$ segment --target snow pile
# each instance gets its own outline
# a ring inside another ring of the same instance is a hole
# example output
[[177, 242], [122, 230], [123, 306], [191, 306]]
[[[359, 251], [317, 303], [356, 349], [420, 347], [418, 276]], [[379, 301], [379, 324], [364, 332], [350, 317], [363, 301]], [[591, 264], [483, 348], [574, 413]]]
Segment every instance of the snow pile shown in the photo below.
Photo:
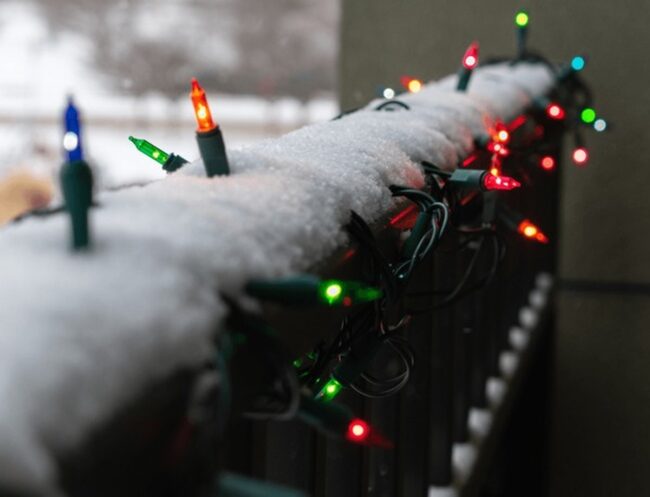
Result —
[[198, 161], [158, 182], [101, 195], [92, 216], [96, 246], [90, 254], [72, 255], [67, 251], [67, 219], [62, 215], [22, 222], [0, 231], [0, 272], [3, 276], [0, 316], [0, 485], [56, 495], [56, 455], [78, 445], [89, 431], [108, 419], [120, 405], [136, 397], [148, 384], [182, 367], [195, 365], [210, 355], [212, 338], [226, 310], [217, 291], [236, 294], [250, 277], [275, 276], [306, 270], [346, 241], [342, 228], [352, 208], [369, 221], [377, 220], [395, 207], [387, 188], [390, 184], [422, 185], [423, 179], [418, 162], [424, 158], [450, 170], [472, 150], [472, 137], [486, 132], [493, 119], [510, 119], [530, 103], [531, 97], [547, 92], [554, 82], [547, 70], [539, 66], [493, 67], [476, 71], [467, 96], [452, 92], [453, 78], [426, 87], [421, 93], [401, 98], [411, 106], [410, 111], [376, 112], [370, 107], [335, 121], [310, 126], [276, 139], [229, 152], [233, 176], [207, 179]]

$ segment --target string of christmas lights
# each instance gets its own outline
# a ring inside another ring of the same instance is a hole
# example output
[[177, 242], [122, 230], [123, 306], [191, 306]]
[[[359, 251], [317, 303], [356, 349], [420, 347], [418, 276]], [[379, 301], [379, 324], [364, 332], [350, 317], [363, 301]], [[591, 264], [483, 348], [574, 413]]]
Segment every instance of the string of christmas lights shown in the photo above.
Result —
[[[536, 186], [525, 168], [531, 161], [543, 172], [556, 175], [560, 157], [544, 150], [545, 134], [550, 128], [572, 136], [575, 142], [571, 157], [576, 166], [585, 166], [590, 158], [581, 131], [586, 127], [602, 133], [610, 126], [596, 111], [590, 89], [579, 75], [586, 67], [586, 57], [578, 55], [562, 67], [551, 66], [556, 77], [556, 86], [550, 94], [536, 100], [527, 112], [506, 125], [496, 121], [484, 136], [475, 137], [476, 150], [448, 172], [425, 160], [421, 163], [426, 182], [422, 189], [393, 185], [384, 193], [409, 204], [411, 219], [405, 224], [396, 256], [389, 257], [380, 250], [371, 230], [360, 216], [350, 212], [349, 238], [360, 250], [363, 268], [372, 268], [358, 280], [322, 279], [311, 274], [249, 280], [242, 290], [254, 300], [288, 306], [322, 306], [326, 309], [344, 308], [346, 313], [334, 338], [293, 361], [270, 352], [272, 347], [259, 346], [262, 355], [273, 363], [273, 374], [267, 378], [273, 385], [258, 395], [245, 415], [266, 419], [299, 419], [321, 432], [352, 443], [387, 448], [392, 446], [366, 421], [334, 401], [345, 388], [370, 399], [395, 395], [408, 383], [416, 358], [405, 338], [412, 316], [449, 306], [472, 293], [489, 287], [505, 256], [504, 232], [547, 246], [553, 241], [526, 214], [508, 206], [508, 192]], [[93, 203], [93, 177], [82, 148], [82, 125], [77, 107], [71, 98], [65, 110], [63, 145], [65, 160], [60, 177], [65, 209], [71, 223], [71, 247], [76, 251], [92, 247], [89, 213]], [[474, 253], [459, 277], [449, 288], [416, 294], [409, 290], [410, 279], [451, 232], [461, 236]], [[221, 180], [230, 173], [223, 133], [212, 117], [205, 90], [193, 78], [190, 97], [197, 123], [196, 138], [206, 177]], [[134, 147], [170, 173], [184, 167], [188, 161], [143, 139], [128, 136]], [[550, 65], [545, 59], [528, 49], [530, 15], [522, 10], [516, 14], [517, 54], [508, 63], [533, 62]], [[473, 71], [479, 66], [479, 44], [473, 41], [463, 56], [455, 90], [468, 93]], [[411, 110], [413, 104], [395, 100], [396, 92], [391, 87], [380, 87], [379, 93], [385, 100], [374, 110]], [[399, 368], [381, 379], [369, 372], [381, 353], [391, 354]], [[421, 80], [407, 75], [399, 81], [408, 93], [419, 93], [425, 87]], [[408, 298], [429, 297], [436, 293], [433, 306], [414, 308], [405, 304]], [[247, 346], [265, 334], [256, 329], [245, 335]], [[477, 261], [483, 256], [490, 257], [490, 267], [482, 272]], [[241, 320], [228, 331], [241, 333]], [[402, 309], [397, 319], [388, 309]]]

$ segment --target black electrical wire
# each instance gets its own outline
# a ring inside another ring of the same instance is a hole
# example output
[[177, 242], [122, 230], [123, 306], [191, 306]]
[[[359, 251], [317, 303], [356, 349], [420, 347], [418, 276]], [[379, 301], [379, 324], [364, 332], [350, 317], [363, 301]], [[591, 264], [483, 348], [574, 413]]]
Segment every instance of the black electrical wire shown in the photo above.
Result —
[[273, 381], [260, 387], [260, 392], [255, 394], [251, 406], [242, 414], [246, 417], [254, 419], [291, 419], [296, 415], [300, 404], [300, 387], [295, 370], [273, 332], [260, 317], [249, 313], [243, 310], [236, 301], [224, 295], [223, 297], [230, 309], [227, 327], [247, 337], [246, 344], [263, 363]]
[[361, 109], [361, 107], [358, 107], [354, 108], [343, 111], [336, 116], [331, 119], [332, 121], [341, 119], [342, 118], [348, 115], [356, 112]]
[[413, 353], [405, 340], [400, 340], [396, 337], [391, 337], [386, 339], [385, 343], [389, 345], [401, 362], [403, 367], [402, 371], [392, 377], [384, 379], [379, 379], [368, 373], [362, 373], [359, 381], [353, 383], [350, 388], [361, 395], [368, 398], [382, 398], [393, 395], [400, 391], [409, 381], [411, 370], [415, 362]]
[[446, 230], [449, 220], [449, 211], [447, 205], [434, 199], [432, 196], [423, 191], [407, 187], [392, 185], [390, 189], [394, 196], [403, 196], [412, 201], [418, 205], [422, 213], [429, 213], [431, 216], [431, 226], [429, 230], [425, 232], [415, 248], [411, 257], [395, 266], [393, 272], [401, 281], [407, 282], [416, 265], [422, 260], [436, 247]]
[[505, 256], [505, 245], [496, 231], [483, 234], [492, 236], [492, 263], [490, 269], [484, 274], [476, 277], [474, 284], [469, 284], [470, 279], [483, 250], [485, 237], [483, 237], [479, 240], [478, 245], [460, 280], [452, 290], [447, 292], [438, 291], [430, 292], [416, 292], [407, 295], [410, 297], [428, 297], [438, 295], [444, 295], [444, 297], [432, 306], [425, 308], [415, 308], [407, 310], [408, 314], [413, 315], [428, 313], [455, 303], [469, 294], [485, 287], [491, 283], [495, 276], [501, 263]]
[[391, 299], [395, 296], [396, 288], [395, 280], [391, 270], [389, 261], [379, 248], [373, 233], [367, 224], [359, 214], [352, 210], [349, 223], [346, 227], [347, 230], [357, 243], [370, 254], [382, 278], [383, 288], [388, 298]]
[[375, 107], [375, 111], [392, 111], [396, 110], [392, 107], [398, 107], [405, 110], [410, 110], [410, 106], [402, 101], [397, 99], [390, 99], [392, 100], [387, 100], [381, 103]]

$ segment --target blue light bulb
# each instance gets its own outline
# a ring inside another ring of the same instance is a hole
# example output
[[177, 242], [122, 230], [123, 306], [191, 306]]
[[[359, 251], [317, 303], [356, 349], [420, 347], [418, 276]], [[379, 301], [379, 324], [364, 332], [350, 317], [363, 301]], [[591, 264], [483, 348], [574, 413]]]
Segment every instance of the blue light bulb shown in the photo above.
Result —
[[599, 118], [595, 120], [593, 124], [593, 128], [598, 132], [603, 132], [607, 129], [608, 125], [606, 121], [606, 120]]
[[70, 97], [64, 115], [64, 129], [63, 146], [67, 158], [67, 162], [74, 162], [83, 160], [83, 154], [81, 140], [81, 128], [79, 118], [79, 113], [73, 101], [72, 97]]
[[586, 61], [584, 57], [580, 56], [575, 56], [571, 61], [571, 66], [574, 71], [579, 71], [583, 70], [586, 64]]

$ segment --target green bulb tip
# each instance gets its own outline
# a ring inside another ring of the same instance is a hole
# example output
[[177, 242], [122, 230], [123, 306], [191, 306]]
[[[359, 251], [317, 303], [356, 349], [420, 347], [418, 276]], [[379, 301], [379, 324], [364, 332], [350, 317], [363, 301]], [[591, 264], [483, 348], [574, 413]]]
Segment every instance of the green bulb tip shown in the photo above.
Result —
[[328, 304], [332, 305], [336, 303], [343, 297], [344, 291], [343, 287], [341, 283], [337, 281], [327, 281], [323, 283], [322, 282], [320, 292], [321, 296]]
[[594, 122], [596, 118], [596, 113], [594, 109], [592, 108], [586, 108], [582, 110], [581, 115], [581, 119], [584, 123], [589, 124]]
[[515, 24], [519, 27], [524, 27], [528, 25], [529, 21], [529, 16], [527, 12], [522, 10], [522, 11], [517, 12], [516, 16], [515, 17]]
[[331, 400], [336, 397], [343, 387], [335, 378], [331, 378], [327, 382], [323, 387], [317, 397], [326, 401]]

